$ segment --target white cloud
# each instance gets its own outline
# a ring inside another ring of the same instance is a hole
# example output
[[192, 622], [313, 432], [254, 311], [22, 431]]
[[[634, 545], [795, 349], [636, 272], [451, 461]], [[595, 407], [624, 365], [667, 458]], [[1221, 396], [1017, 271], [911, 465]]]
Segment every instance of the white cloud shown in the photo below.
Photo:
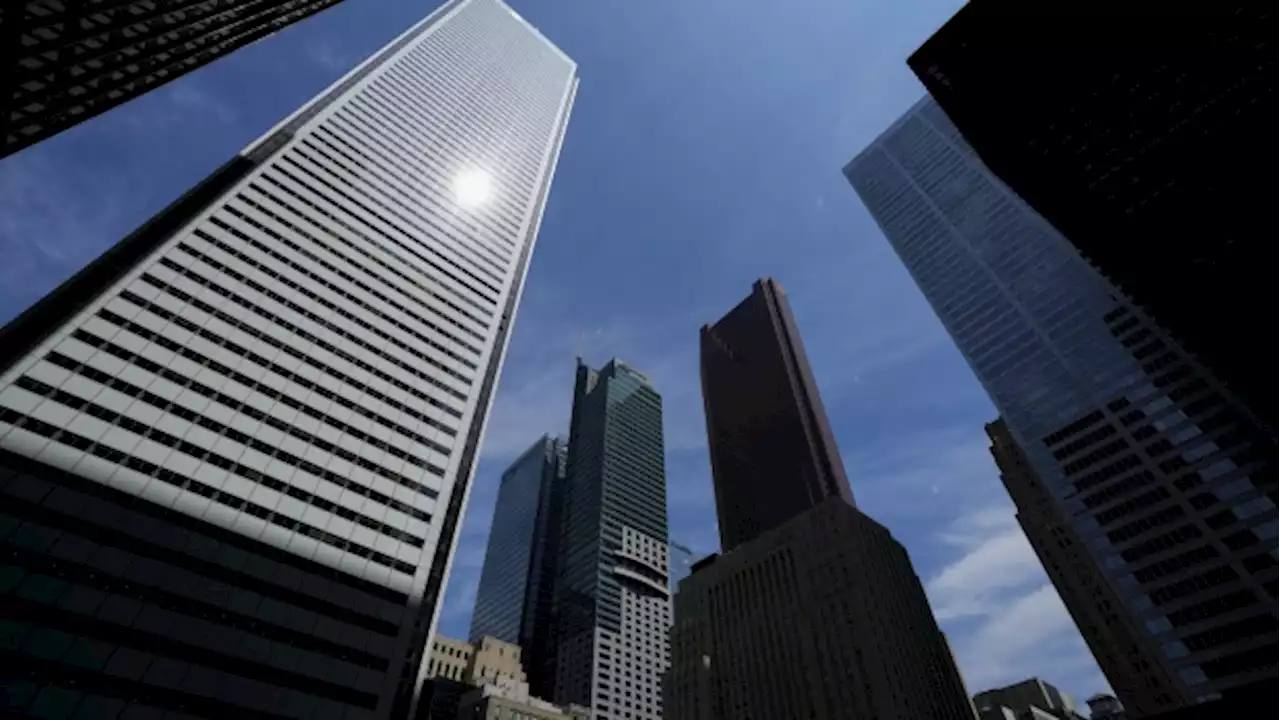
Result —
[[1108, 687], [1066, 610], [1015, 519], [1007, 502], [967, 512], [934, 536], [934, 541], [951, 551], [952, 558], [925, 583], [934, 612], [951, 643], [971, 693], [1039, 676], [1081, 700]]

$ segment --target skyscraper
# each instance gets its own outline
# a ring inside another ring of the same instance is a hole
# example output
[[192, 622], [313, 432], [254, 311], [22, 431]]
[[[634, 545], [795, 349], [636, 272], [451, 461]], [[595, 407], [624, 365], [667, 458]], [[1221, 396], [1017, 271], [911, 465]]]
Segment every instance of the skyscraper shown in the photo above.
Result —
[[668, 582], [668, 538], [661, 399], [646, 376], [614, 358], [597, 371], [578, 361], [570, 433], [564, 526], [556, 607], [558, 617], [556, 703], [590, 706], [599, 720], [622, 718], [663, 719], [660, 682], [668, 665], [671, 609]]
[[341, 1], [333, 0], [144, 0], [69, 2], [37, 0], [0, 7], [0, 44], [8, 49], [0, 77], [0, 157], [7, 156], [134, 98]]
[[1175, 682], [1161, 661], [1157, 648], [1143, 641], [1143, 633], [1134, 617], [1113, 610], [1123, 604], [1065, 515], [1035, 471], [1025, 453], [1013, 439], [1005, 422], [999, 419], [985, 427], [992, 443], [990, 451], [1000, 472], [1000, 477], [1017, 510], [1015, 517], [1090, 650], [1114, 691], [1128, 697], [1153, 696], [1174, 687]]
[[949, 647], [937, 625], [906, 551], [887, 529], [854, 507], [840, 456], [834, 442], [791, 314], [776, 282], [756, 282], [752, 295], [718, 323], [702, 330], [704, 400], [720, 525], [732, 525], [723, 554], [698, 560], [675, 596], [675, 623], [671, 631], [672, 665], [665, 692], [668, 703], [666, 720], [713, 720], [717, 718], [806, 718], [820, 720], [860, 717], [973, 720], [973, 709]]
[[545, 676], [555, 668], [550, 665], [552, 611], [567, 447], [558, 438], [544, 436], [521, 455], [502, 475], [477, 595], [470, 633], [472, 643], [487, 635], [518, 645], [523, 649], [525, 670], [534, 695], [546, 698], [552, 695], [553, 679]]
[[1127, 613], [1144, 649], [1130, 654], [1158, 658], [1129, 668], [1142, 678], [1142, 688], [1123, 693], [1123, 678], [1112, 680], [1127, 707], [1146, 714], [1212, 697], [1258, 678], [1276, 676], [1276, 445], [1222, 385], [1087, 263], [1061, 235], [991, 174], [932, 99], [921, 100], [845, 167], [845, 173], [987, 391], [1039, 481], [1119, 601], [1112, 613]]
[[1269, 32], [1275, 4], [1258, 0], [1177, 3], [1067, 1], [1030, 4], [1016, 0], [972, 0], [912, 55], [908, 63], [984, 162], [998, 177], [1052, 224], [1090, 261], [1202, 362], [1275, 433], [1277, 344], [1231, 321], [1273, 304], [1271, 188], [1256, 177], [1270, 172], [1269, 160], [1257, 151], [1258, 142], [1269, 142], [1277, 77], [1277, 41]]
[[406, 717], [419, 684], [477, 453], [576, 87], [576, 65], [498, 0], [457, 0], [425, 18], [5, 328], [0, 339], [0, 463], [4, 476], [6, 599], [9, 706], [80, 707], [91, 717], [131, 703], [159, 710], [224, 717], [267, 713], [298, 717]]
[[715, 324], [702, 327], [700, 343], [701, 376], [722, 548], [726, 551], [834, 495], [853, 503], [844, 470], [789, 305], [780, 285], [771, 278], [755, 282], [751, 295]]

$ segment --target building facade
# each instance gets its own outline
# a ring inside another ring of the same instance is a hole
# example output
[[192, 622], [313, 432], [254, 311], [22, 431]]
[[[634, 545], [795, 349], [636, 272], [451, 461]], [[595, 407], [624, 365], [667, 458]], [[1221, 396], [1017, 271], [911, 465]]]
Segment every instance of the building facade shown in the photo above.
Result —
[[1114, 611], [1123, 604], [1074, 530], [1069, 520], [1034, 470], [1029, 459], [1013, 438], [1006, 423], [999, 419], [985, 427], [991, 441], [991, 453], [1000, 473], [1001, 480], [1015, 505], [1018, 522], [1095, 659], [1114, 690], [1128, 697], [1146, 696], [1166, 692], [1176, 685], [1171, 673], [1164, 665], [1157, 649], [1145, 641], [1134, 617]]
[[1276, 673], [1276, 447], [1273, 439], [1220, 383], [1093, 268], [1051, 226], [994, 177], [931, 99], [921, 100], [844, 168], [847, 176], [999, 410], [1011, 434], [1064, 518], [1074, 540], [1084, 547], [1118, 601], [1112, 613], [1126, 613], [1140, 632], [1138, 639], [1160, 663], [1132, 668], [1143, 676], [1144, 690], [1120, 698], [1137, 712], [1154, 712], [1202, 700]]
[[554, 679], [546, 676], [554, 669], [552, 654], [552, 612], [567, 446], [558, 438], [544, 436], [527, 450], [502, 474], [471, 625], [472, 641], [486, 635], [517, 644], [525, 650], [525, 662], [534, 695], [550, 698]]
[[271, 714], [294, 717], [408, 717], [420, 684], [472, 472], [576, 86], [576, 67], [570, 59], [498, 0], [457, 0], [428, 16], [5, 328], [0, 343], [0, 466], [3, 470], [7, 596], [2, 612], [13, 632], [5, 672], [12, 713], [54, 705], [95, 716], [129, 704], [197, 715]]
[[976, 0], [969, 2], [910, 58], [909, 65], [990, 169], [1064, 235], [1078, 250], [1213, 372], [1275, 433], [1277, 348], [1229, 320], [1272, 305], [1270, 188], [1256, 179], [1271, 168], [1255, 147], [1271, 130], [1270, 98], [1275, 98], [1277, 50], [1268, 26], [1275, 7], [1260, 0], [1185, 3], [1172, 8], [1149, 3], [1059, 2], [1032, 6], [1015, 0]]
[[701, 378], [722, 549], [726, 551], [801, 512], [828, 496], [837, 496], [852, 504], [850, 488], [791, 310], [781, 286], [773, 279], [757, 280], [750, 296], [713, 325], [703, 326], [700, 335]]
[[672, 670], [668, 683], [666, 720], [715, 720], [719, 718], [804, 718], [828, 720], [856, 717], [891, 719], [972, 720], [975, 714], [948, 646], [935, 621], [920, 582], [902, 545], [883, 527], [840, 498], [834, 497], [724, 554], [700, 561], [675, 597], [675, 624], [672, 630]]
[[112, 108], [333, 5], [341, 0], [146, 0], [70, 2], [39, 0], [0, 7], [0, 45], [8, 48], [0, 78], [0, 157], [7, 156]]
[[598, 720], [662, 720], [661, 681], [669, 663], [670, 596], [668, 586], [668, 535], [661, 399], [646, 376], [614, 358], [597, 371], [578, 361], [571, 421], [564, 524], [557, 598], [557, 667], [554, 702], [590, 707]]
[[906, 551], [885, 528], [858, 511], [789, 307], [776, 281], [757, 281], [751, 296], [719, 322], [702, 330], [702, 370], [713, 478], [725, 552], [694, 562], [675, 596], [675, 622], [671, 632], [672, 666], [666, 686], [667, 720], [714, 720], [718, 718], [805, 718], [827, 720], [850, 717], [972, 719], [974, 711], [946, 639], [940, 631]]
[[1011, 711], [1017, 720], [1021, 720], [1025, 717], [1036, 718], [1034, 711], [1038, 711], [1048, 720], [1082, 720], [1074, 699], [1054, 686], [1038, 678], [1031, 678], [1014, 684], [981, 692], [974, 696], [974, 703], [980, 713], [986, 708], [1002, 707]]

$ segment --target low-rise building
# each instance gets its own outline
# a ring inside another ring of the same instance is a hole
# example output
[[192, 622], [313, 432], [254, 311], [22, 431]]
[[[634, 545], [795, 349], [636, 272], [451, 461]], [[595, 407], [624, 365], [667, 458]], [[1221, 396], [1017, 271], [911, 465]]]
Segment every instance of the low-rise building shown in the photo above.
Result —
[[590, 720], [591, 712], [588, 708], [574, 705], [563, 707], [529, 696], [527, 684], [487, 684], [470, 690], [460, 698], [456, 718], [460, 720]]

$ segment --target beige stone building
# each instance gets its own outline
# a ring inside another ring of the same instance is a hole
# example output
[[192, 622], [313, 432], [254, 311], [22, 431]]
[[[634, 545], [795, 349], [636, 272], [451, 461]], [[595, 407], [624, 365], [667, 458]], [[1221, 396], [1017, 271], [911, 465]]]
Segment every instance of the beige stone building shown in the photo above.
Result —
[[516, 687], [488, 684], [466, 692], [458, 703], [457, 720], [590, 720], [591, 712], [588, 708], [577, 706], [561, 707], [528, 695], [527, 685]]
[[974, 712], [962, 680], [904, 548], [885, 528], [835, 495], [730, 552], [699, 562], [678, 589], [672, 639], [672, 670], [666, 687], [665, 720], [778, 719], [836, 720], [874, 717], [883, 720], [973, 720]]

